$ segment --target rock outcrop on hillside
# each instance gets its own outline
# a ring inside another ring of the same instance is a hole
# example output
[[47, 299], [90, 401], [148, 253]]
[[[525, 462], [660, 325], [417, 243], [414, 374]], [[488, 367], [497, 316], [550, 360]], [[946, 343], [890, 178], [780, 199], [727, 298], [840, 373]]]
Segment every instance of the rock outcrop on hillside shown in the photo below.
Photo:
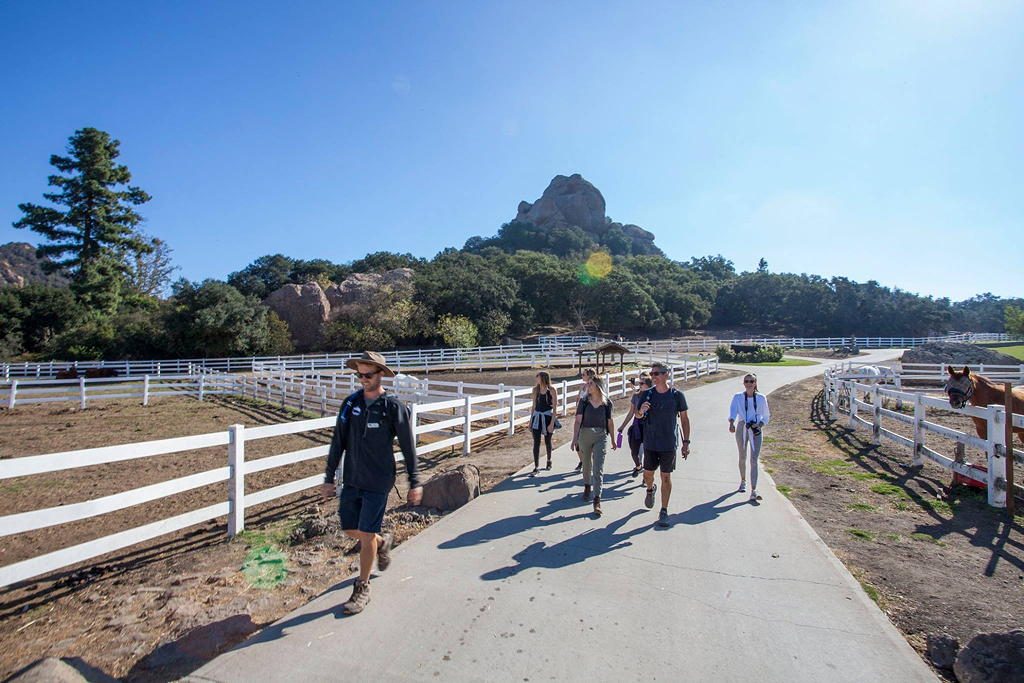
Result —
[[37, 257], [35, 247], [27, 243], [12, 243], [0, 245], [0, 287], [6, 286], [23, 287], [29, 284], [46, 284], [52, 286], [66, 286], [68, 282], [67, 278], [55, 273], [51, 274], [44, 271], [42, 267], [44, 260]]
[[548, 230], [560, 227], [577, 227], [592, 235], [597, 242], [603, 243], [605, 235], [612, 230], [620, 230], [631, 243], [633, 254], [661, 254], [660, 249], [654, 245], [655, 236], [650, 232], [636, 225], [615, 222], [607, 217], [605, 199], [599, 190], [579, 174], [569, 176], [559, 175], [554, 177], [539, 199], [532, 203], [523, 201], [519, 204], [515, 221], [529, 223]]
[[288, 325], [297, 350], [305, 350], [316, 346], [322, 341], [325, 325], [342, 317], [359, 318], [370, 309], [383, 291], [396, 294], [401, 298], [413, 296], [413, 271], [407, 267], [380, 273], [365, 273], [353, 274], [340, 283], [330, 285], [324, 290], [318, 282], [285, 285], [274, 291], [264, 300], [264, 304], [276, 312]]

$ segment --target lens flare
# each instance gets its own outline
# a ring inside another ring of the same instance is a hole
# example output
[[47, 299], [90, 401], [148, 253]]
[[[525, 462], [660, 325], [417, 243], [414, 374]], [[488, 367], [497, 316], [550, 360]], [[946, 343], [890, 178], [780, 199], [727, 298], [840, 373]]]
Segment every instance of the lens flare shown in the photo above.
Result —
[[592, 253], [585, 263], [580, 266], [579, 273], [579, 278], [582, 283], [588, 285], [593, 284], [609, 275], [612, 269], [612, 260], [610, 255], [606, 252], [599, 252]]

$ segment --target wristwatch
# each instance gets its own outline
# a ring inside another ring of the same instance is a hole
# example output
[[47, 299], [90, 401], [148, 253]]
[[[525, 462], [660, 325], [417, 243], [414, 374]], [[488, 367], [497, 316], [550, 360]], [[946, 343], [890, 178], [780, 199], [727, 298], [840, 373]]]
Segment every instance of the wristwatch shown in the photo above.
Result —
[[689, 444], [690, 442], [690, 440], [688, 439], [683, 439], [682, 442], [684, 444]]

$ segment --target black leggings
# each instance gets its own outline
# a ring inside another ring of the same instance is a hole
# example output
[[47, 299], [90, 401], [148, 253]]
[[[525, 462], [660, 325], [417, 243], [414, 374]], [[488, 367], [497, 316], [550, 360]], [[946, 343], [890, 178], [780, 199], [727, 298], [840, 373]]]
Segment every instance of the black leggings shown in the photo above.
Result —
[[[535, 468], [539, 468], [539, 459], [540, 441], [543, 433], [539, 430], [531, 429], [533, 436], [533, 456]], [[548, 461], [551, 459], [552, 449], [552, 438], [553, 434], [549, 431], [545, 431], [543, 434]]]
[[638, 439], [629, 438], [628, 440], [632, 459], [636, 468], [641, 467], [641, 461], [639, 455], [643, 442], [642, 438]]

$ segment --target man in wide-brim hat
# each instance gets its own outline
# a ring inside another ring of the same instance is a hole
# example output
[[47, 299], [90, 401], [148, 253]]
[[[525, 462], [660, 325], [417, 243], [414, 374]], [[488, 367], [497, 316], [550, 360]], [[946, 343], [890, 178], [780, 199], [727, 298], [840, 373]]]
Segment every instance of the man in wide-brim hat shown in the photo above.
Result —
[[393, 536], [389, 533], [381, 533], [388, 497], [396, 478], [396, 464], [393, 449], [394, 439], [398, 439], [409, 481], [408, 503], [418, 506], [422, 495], [418, 477], [415, 443], [409, 408], [396, 397], [386, 392], [381, 383], [382, 376], [394, 377], [383, 356], [375, 352], [367, 351], [357, 358], [349, 359], [345, 365], [356, 372], [361, 388], [345, 399], [340, 409], [328, 456], [322, 494], [326, 500], [336, 496], [335, 478], [338, 467], [342, 463], [342, 486], [339, 498], [339, 518], [345, 535], [360, 541], [360, 572], [351, 597], [342, 607], [346, 614], [360, 613], [370, 601], [370, 576], [376, 559], [378, 569], [384, 571], [389, 565]]
[[[352, 358], [347, 360], [345, 364], [347, 368], [354, 370], [358, 373], [361, 372], [358, 366], [361, 365], [373, 366], [379, 369], [381, 374], [386, 377], [394, 377], [396, 373], [387, 366], [385, 357], [378, 353], [370, 351], [366, 351], [358, 358]], [[379, 378], [377, 383], [379, 384]]]

